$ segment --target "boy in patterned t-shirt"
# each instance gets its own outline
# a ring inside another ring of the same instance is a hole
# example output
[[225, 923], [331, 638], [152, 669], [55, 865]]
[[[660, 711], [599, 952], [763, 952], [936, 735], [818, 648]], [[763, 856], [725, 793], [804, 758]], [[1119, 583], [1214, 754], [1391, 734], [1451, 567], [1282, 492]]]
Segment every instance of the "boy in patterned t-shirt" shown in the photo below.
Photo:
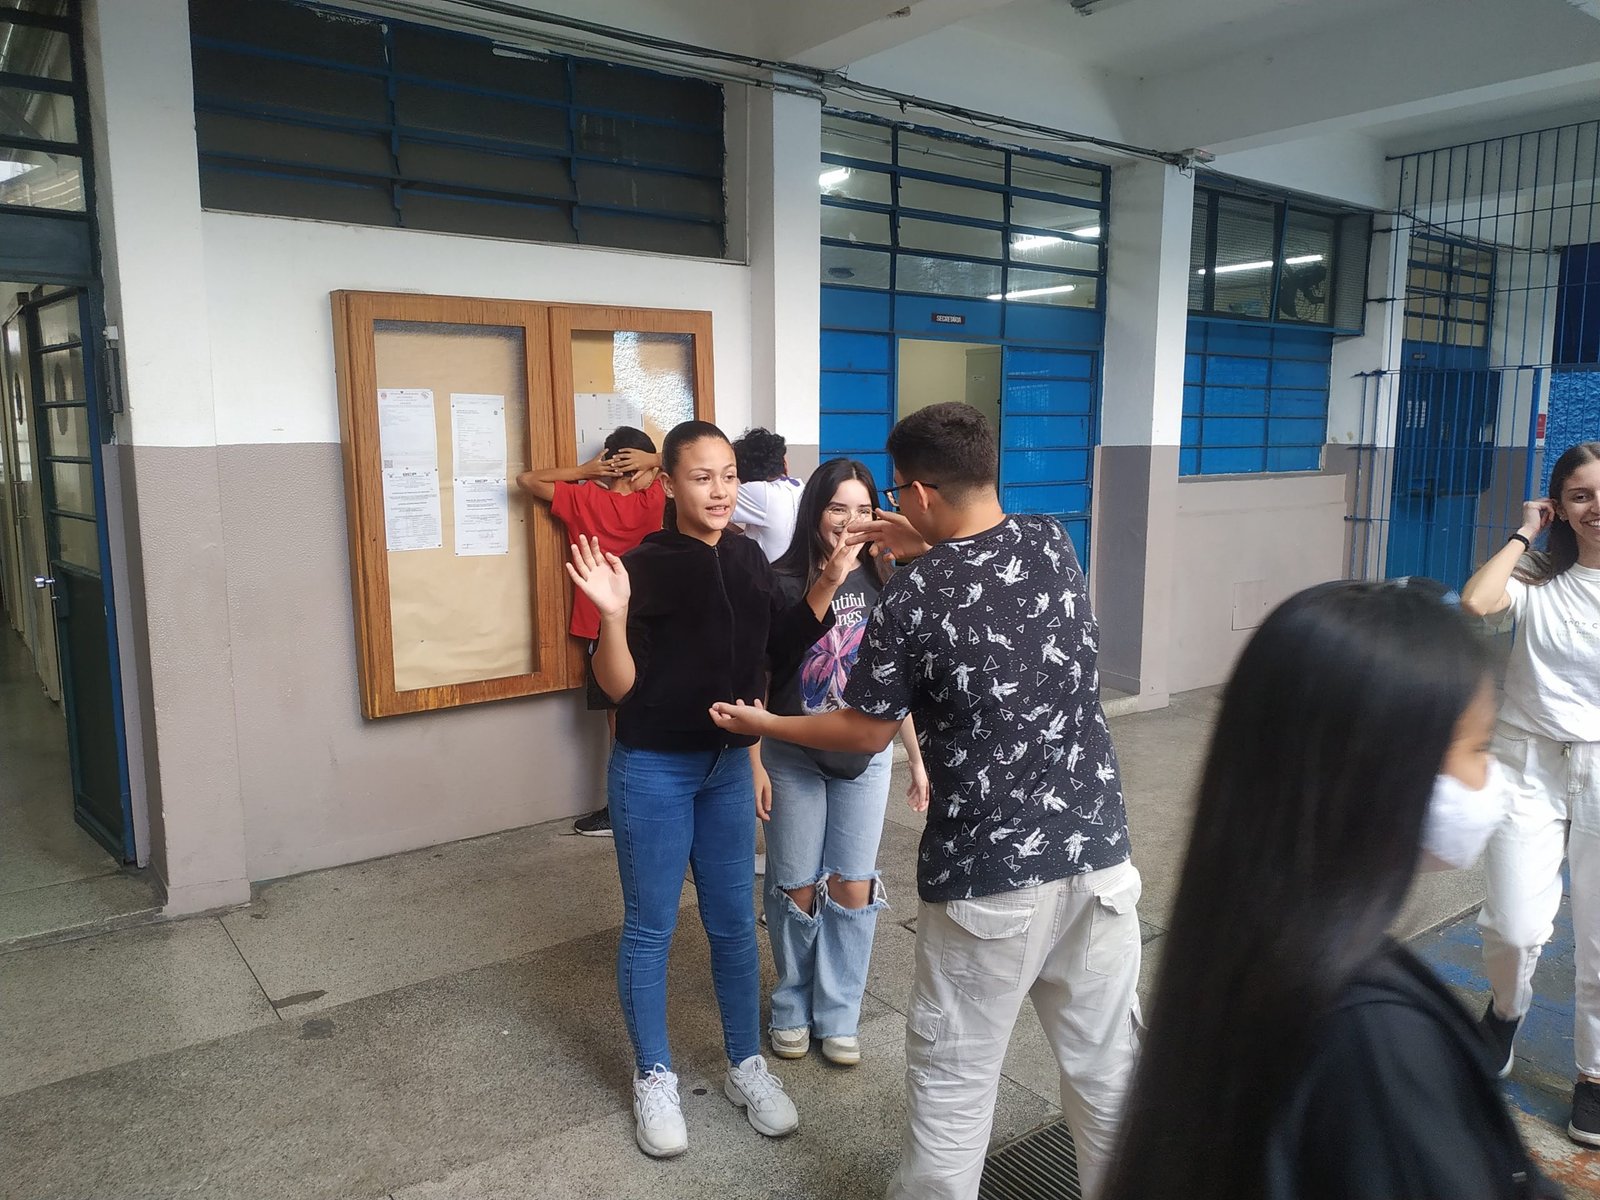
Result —
[[883, 515], [858, 535], [913, 563], [891, 577], [874, 609], [841, 711], [812, 717], [778, 717], [739, 705], [718, 705], [713, 713], [727, 727], [823, 749], [880, 751], [909, 712], [916, 719], [931, 786], [931, 801], [920, 853], [916, 972], [908, 1019], [908, 1114], [902, 1158], [890, 1198], [969, 1200], [977, 1193], [1004, 1053], [1023, 999], [1031, 996], [1062, 1069], [1062, 1107], [1076, 1144], [1083, 1194], [1093, 1200], [1104, 1177], [1137, 1046], [1140, 939], [1136, 912], [1141, 880], [1132, 864], [1117, 763], [1098, 697], [1097, 628], [1071, 542], [1055, 519], [1004, 514], [998, 499], [996, 439], [983, 414], [964, 404], [938, 404], [898, 423], [888, 441], [902, 516]]

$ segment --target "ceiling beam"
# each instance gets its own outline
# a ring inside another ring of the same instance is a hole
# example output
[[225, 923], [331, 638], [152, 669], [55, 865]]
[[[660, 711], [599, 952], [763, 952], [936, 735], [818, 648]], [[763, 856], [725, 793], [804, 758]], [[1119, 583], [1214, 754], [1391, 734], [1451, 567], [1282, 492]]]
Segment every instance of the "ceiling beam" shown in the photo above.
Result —
[[781, 0], [770, 5], [775, 14], [759, 37], [767, 44], [762, 48], [770, 57], [830, 70], [891, 49], [949, 25], [1007, 5], [1013, 0], [813, 0], [803, 3]]

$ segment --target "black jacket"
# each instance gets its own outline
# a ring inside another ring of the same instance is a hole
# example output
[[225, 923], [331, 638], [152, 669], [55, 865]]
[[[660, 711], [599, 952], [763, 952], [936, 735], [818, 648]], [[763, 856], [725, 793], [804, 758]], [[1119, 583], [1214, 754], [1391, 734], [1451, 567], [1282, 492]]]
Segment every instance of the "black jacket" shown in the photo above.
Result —
[[1312, 1062], [1267, 1144], [1267, 1197], [1276, 1200], [1556, 1200], [1563, 1194], [1534, 1167], [1502, 1099], [1492, 1054], [1477, 1025], [1427, 966], [1396, 943], [1360, 973], [1320, 1032]]
[[820, 622], [805, 601], [786, 605], [767, 560], [754, 539], [726, 533], [715, 547], [671, 530], [653, 533], [623, 558], [632, 585], [627, 634], [636, 669], [635, 686], [618, 702], [617, 739], [633, 749], [689, 751], [753, 745], [754, 739], [730, 734], [713, 724], [708, 711], [713, 702], [765, 699], [768, 669], [783, 674], [834, 623], [831, 612]]

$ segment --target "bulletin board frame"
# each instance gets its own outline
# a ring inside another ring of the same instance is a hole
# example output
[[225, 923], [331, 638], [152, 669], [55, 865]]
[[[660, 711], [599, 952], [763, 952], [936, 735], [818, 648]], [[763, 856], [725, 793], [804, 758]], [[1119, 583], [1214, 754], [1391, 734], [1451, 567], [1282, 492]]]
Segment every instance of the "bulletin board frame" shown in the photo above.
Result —
[[[572, 591], [564, 567], [567, 547], [564, 530], [545, 505], [525, 502], [529, 611], [522, 615], [531, 634], [532, 671], [425, 686], [397, 685], [395, 595], [386, 519], [380, 421], [380, 371], [378, 333], [382, 323], [520, 329], [526, 403], [526, 445], [507, 449], [530, 465], [571, 466], [578, 463], [572, 334], [607, 331], [693, 335], [694, 412], [697, 419], [714, 420], [712, 314], [703, 312], [338, 290], [331, 295], [360, 698], [363, 716], [372, 719], [572, 689], [584, 684], [582, 648], [568, 634]], [[435, 407], [454, 398], [435, 394]]]

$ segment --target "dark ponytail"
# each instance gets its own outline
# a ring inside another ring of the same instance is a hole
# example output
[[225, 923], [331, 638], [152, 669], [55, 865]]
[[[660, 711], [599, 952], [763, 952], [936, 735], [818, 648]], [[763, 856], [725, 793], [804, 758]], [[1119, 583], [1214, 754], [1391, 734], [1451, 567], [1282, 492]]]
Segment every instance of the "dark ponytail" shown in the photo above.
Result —
[[[1546, 583], [1563, 573], [1578, 561], [1577, 535], [1568, 521], [1555, 519], [1546, 532], [1546, 551], [1530, 551], [1522, 557], [1514, 572], [1515, 577], [1525, 583], [1536, 586]], [[1548, 491], [1549, 500], [1559, 505], [1568, 478], [1579, 468], [1600, 460], [1600, 440], [1575, 444], [1563, 453], [1552, 468]]]
[[[714, 438], [726, 442], [730, 442], [725, 433], [716, 425], [706, 421], [692, 420], [675, 425], [664, 437], [661, 454], [663, 473], [670, 477], [674, 471], [684, 448], [705, 438]], [[675, 501], [669, 497], [666, 502], [663, 517], [663, 529], [678, 532]]]

